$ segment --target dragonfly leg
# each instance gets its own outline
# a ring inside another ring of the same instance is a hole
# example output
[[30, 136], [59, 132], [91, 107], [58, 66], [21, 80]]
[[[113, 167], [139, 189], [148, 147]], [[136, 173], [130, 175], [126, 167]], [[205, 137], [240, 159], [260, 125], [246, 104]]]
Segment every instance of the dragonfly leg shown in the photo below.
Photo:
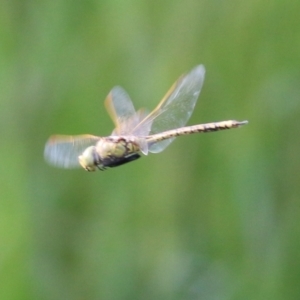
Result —
[[105, 171], [106, 169], [106, 167], [99, 165], [97, 165], [98, 169], [102, 171]]

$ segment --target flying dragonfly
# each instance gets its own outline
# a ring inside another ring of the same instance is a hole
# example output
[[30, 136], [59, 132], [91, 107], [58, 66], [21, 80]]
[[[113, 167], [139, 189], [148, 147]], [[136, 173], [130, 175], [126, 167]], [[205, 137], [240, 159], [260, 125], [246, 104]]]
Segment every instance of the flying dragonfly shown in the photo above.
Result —
[[114, 123], [115, 128], [110, 136], [104, 137], [96, 136], [87, 134], [74, 136], [62, 135], [55, 135], [50, 137], [45, 146], [44, 155], [47, 162], [57, 167], [68, 168], [82, 167], [88, 171], [104, 170], [108, 168], [119, 166], [137, 159], [143, 154], [154, 153], [158, 153], [162, 151], [178, 136], [196, 133], [203, 133], [234, 128], [239, 127], [248, 123], [248, 121], [238, 121], [232, 120], [202, 124], [184, 127], [191, 115], [193, 111], [204, 81], [205, 69], [203, 65], [198, 65], [187, 74], [178, 79], [153, 111], [147, 114], [143, 109], [136, 111], [130, 98], [126, 92], [119, 86], [114, 87], [106, 98], [105, 103], [106, 108], [110, 116]]

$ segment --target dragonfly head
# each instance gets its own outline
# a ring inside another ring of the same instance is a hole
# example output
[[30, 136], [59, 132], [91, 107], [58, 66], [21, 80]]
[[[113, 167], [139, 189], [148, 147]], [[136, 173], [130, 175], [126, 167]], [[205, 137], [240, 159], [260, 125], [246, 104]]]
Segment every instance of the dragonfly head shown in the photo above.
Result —
[[90, 172], [92, 171], [96, 171], [99, 168], [101, 168], [101, 161], [99, 156], [94, 146], [91, 146], [84, 150], [84, 152], [78, 157], [80, 165], [86, 170]]

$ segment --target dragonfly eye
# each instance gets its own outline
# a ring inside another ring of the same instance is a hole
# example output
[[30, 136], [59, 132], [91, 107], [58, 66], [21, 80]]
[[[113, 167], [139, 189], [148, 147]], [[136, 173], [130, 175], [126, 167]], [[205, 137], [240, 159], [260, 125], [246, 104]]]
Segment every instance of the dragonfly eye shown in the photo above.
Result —
[[101, 163], [100, 158], [96, 151], [96, 148], [93, 146], [89, 147], [83, 152], [83, 154], [78, 157], [80, 165], [86, 170], [90, 172], [92, 171], [96, 171], [98, 167]]

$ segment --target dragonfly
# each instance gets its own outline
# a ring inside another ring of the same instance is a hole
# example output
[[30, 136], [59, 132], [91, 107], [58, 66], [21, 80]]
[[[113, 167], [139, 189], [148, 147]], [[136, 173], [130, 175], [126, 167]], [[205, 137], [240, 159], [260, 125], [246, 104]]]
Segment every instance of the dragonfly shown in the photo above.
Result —
[[203, 84], [205, 75], [205, 69], [203, 65], [198, 65], [185, 75], [180, 77], [174, 84], [152, 112], [148, 114], [142, 109], [136, 111], [130, 98], [124, 89], [118, 86], [114, 87], [108, 95], [105, 101], [105, 106], [115, 126], [115, 128], [110, 136], [103, 137], [87, 134], [71, 136], [69, 135], [54, 135], [49, 138], [45, 146], [44, 155], [46, 161], [52, 165], [63, 168], [73, 168], [82, 167], [88, 171], [105, 170], [108, 168], [116, 167], [135, 160], [141, 157], [141, 154], [158, 153], [166, 149], [176, 137], [190, 134], [211, 132], [239, 127], [248, 123], [248, 121], [242, 121], [230, 120], [196, 125], [184, 127], [192, 114]]

